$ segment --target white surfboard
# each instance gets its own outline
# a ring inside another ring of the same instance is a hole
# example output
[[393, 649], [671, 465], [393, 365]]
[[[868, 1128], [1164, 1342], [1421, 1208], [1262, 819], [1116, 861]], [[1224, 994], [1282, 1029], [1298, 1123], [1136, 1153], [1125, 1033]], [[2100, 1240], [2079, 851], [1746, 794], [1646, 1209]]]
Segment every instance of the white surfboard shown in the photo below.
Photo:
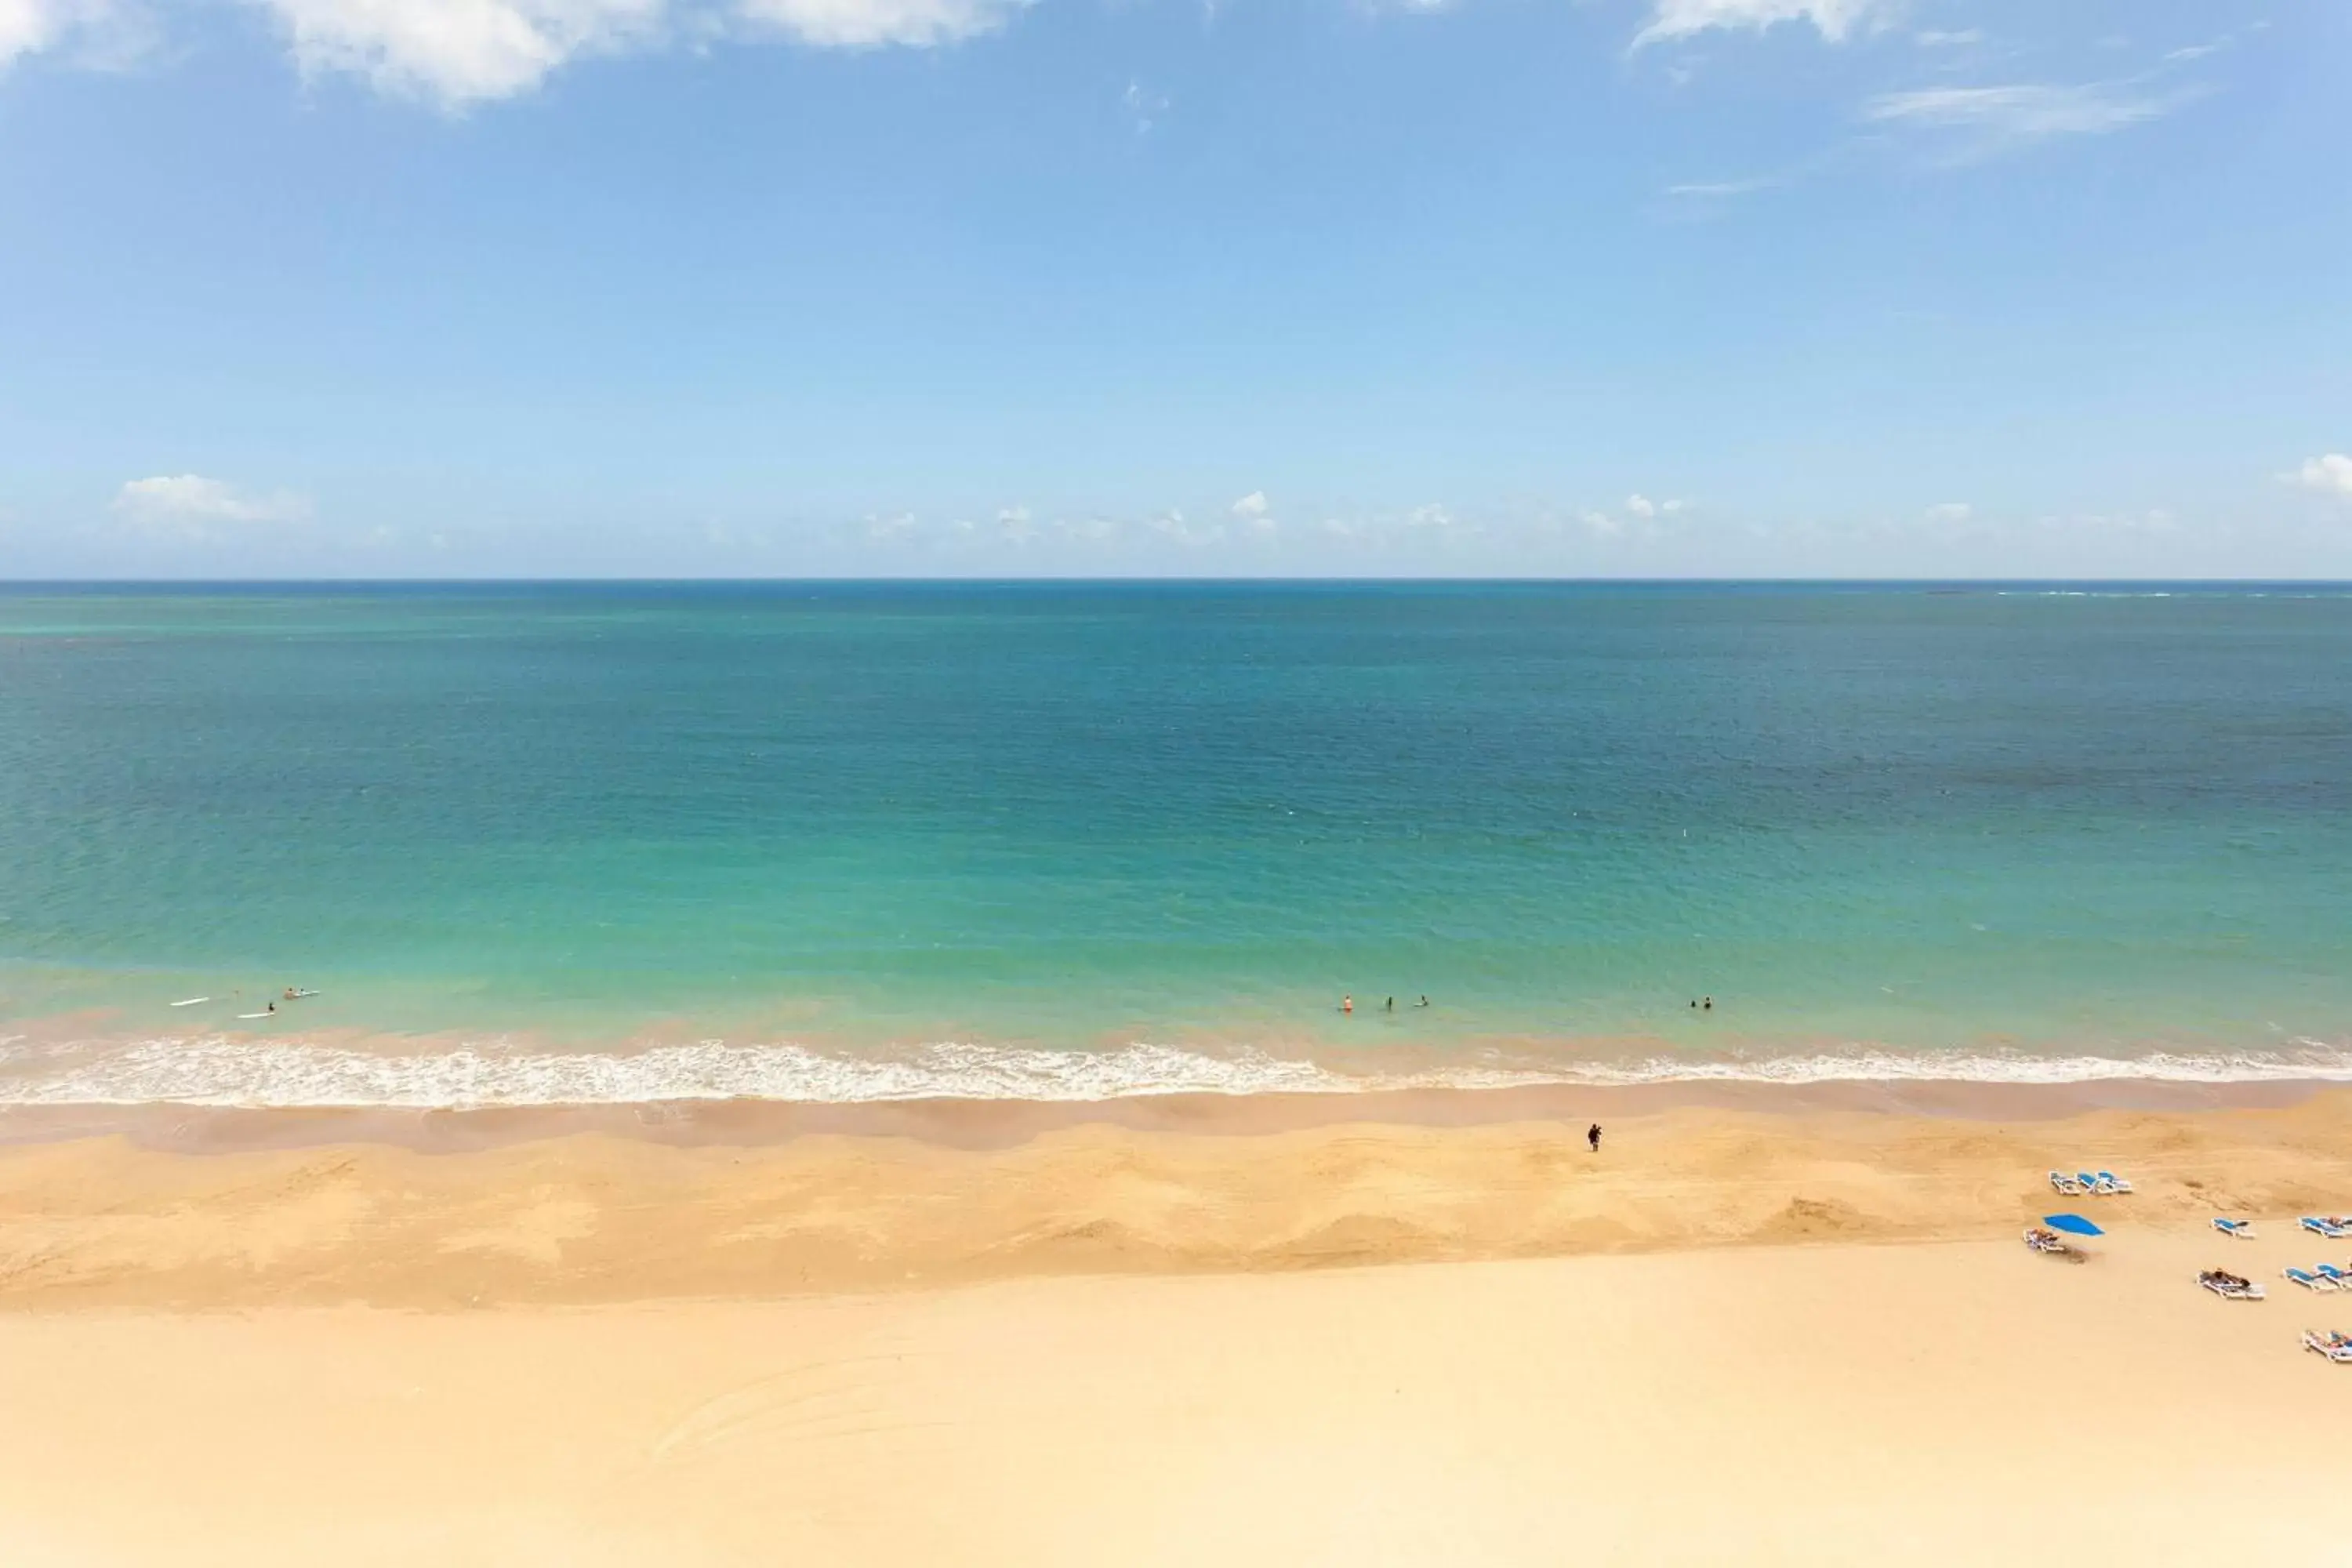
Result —
[[208, 996], [200, 996], [173, 1002], [168, 1005], [175, 1008], [187, 1006], [207, 1002], [212, 999]]

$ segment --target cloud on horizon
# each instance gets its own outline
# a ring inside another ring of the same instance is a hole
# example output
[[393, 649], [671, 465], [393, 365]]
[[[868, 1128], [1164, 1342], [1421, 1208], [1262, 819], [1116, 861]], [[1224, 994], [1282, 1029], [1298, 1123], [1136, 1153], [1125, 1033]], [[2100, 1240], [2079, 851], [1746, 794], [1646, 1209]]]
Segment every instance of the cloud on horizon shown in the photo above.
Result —
[[2337, 496], [2352, 497], [2352, 455], [2329, 453], [2305, 460], [2295, 474], [2288, 477], [2308, 489]]
[[125, 481], [111, 502], [115, 515], [145, 530], [195, 540], [219, 537], [226, 531], [238, 526], [306, 522], [313, 512], [309, 498], [288, 490], [260, 496], [245, 493], [221, 480], [194, 474], [152, 477]]

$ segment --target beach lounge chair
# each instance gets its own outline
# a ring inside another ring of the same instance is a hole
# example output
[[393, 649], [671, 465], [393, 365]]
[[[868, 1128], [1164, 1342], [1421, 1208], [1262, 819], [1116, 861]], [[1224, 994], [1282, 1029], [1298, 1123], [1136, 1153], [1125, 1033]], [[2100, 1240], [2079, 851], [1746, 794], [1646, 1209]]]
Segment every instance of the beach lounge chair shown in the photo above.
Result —
[[2135, 1191], [2129, 1180], [2118, 1177], [2110, 1172], [2102, 1171], [2096, 1173], [2097, 1192], [2107, 1194], [2129, 1194]]
[[2039, 1226], [2027, 1228], [2022, 1236], [2026, 1244], [2033, 1251], [2079, 1263], [2086, 1259], [2087, 1254], [2061, 1238], [2056, 1232]]
[[2074, 1179], [2053, 1169], [2049, 1173], [2049, 1181], [2055, 1191], [2064, 1195], [2081, 1195], [2082, 1189]]
[[2335, 1283], [2338, 1289], [2352, 1289], [2352, 1273], [2329, 1263], [2323, 1262], [2315, 1266], [2315, 1270], [2319, 1276]]
[[2200, 1285], [2226, 1300], [2261, 1300], [2267, 1298], [2263, 1287], [2224, 1270], [2211, 1269], [2201, 1272], [2197, 1278]]
[[2254, 1230], [2251, 1222], [2235, 1220], [2224, 1217], [2215, 1217], [2211, 1222], [2214, 1228], [2228, 1236], [2241, 1239], [2254, 1239]]
[[2352, 1365], [2352, 1337], [2342, 1333], [2305, 1331], [2302, 1337], [2305, 1347], [2333, 1362]]
[[2096, 1194], [2102, 1192], [2095, 1176], [2087, 1172], [2078, 1172], [2073, 1179], [2079, 1192], [2087, 1194]]
[[2340, 1220], [2333, 1217], [2305, 1215], [2300, 1217], [2299, 1223], [2303, 1228], [2331, 1238], [2340, 1238], [2349, 1234]]
[[2314, 1290], [2334, 1290], [2337, 1288], [2334, 1281], [2322, 1278], [2309, 1271], [2290, 1266], [2283, 1270], [2284, 1276], [2292, 1281]]

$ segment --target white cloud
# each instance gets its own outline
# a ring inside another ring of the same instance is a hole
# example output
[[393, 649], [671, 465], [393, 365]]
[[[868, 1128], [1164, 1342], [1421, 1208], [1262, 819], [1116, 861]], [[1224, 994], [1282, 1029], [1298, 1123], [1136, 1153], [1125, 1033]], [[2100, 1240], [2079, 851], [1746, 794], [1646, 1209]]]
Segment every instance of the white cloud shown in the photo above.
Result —
[[1900, 0], [1654, 0], [1652, 19], [1634, 39], [1633, 47], [1687, 37], [1712, 29], [1763, 29], [1786, 22], [1809, 22], [1827, 41], [1839, 41], [1862, 26], [1882, 22], [1899, 8]]
[[2294, 478], [2306, 488], [2340, 496], [2352, 497], [2352, 457], [2342, 453], [2330, 453], [2305, 460]]
[[1258, 534], [1272, 534], [1276, 529], [1276, 521], [1271, 513], [1270, 503], [1263, 490], [1255, 490], [1235, 500], [1229, 509], [1232, 515], [1243, 528]]
[[1658, 510], [1657, 505], [1638, 492], [1628, 497], [1624, 504], [1625, 511], [1634, 517], [1645, 520], [1654, 517]]
[[1969, 137], [1976, 152], [1990, 152], [2060, 136], [2108, 134], [2161, 117], [2192, 100], [2194, 92], [2151, 93], [2132, 84], [2095, 82], [2076, 85], [2033, 84], [1926, 89], [1882, 95], [1866, 104], [1862, 116], [1871, 122], [1920, 130], [1956, 132]]
[[21, 56], [53, 47], [75, 23], [77, 8], [66, 0], [0, 0], [0, 67]]
[[1973, 515], [1973, 506], [1965, 502], [1944, 502], [1927, 508], [1926, 518], [1932, 522], [1955, 523], [1968, 521]]
[[79, 63], [103, 68], [129, 63], [152, 41], [152, 21], [132, 0], [0, 0], [0, 70], [20, 58], [51, 49], [70, 48], [79, 56]]
[[[247, 0], [272, 12], [285, 30], [297, 64], [308, 75], [342, 71], [365, 77], [380, 89], [426, 98], [454, 108], [526, 92], [572, 59], [655, 47], [677, 31], [708, 37], [734, 32], [779, 33], [805, 45], [823, 47], [925, 47], [950, 43], [993, 29], [1023, 7], [1027, 0]], [[9, 6], [58, 5], [63, 0], [0, 0], [0, 18]]]
[[752, 22], [779, 28], [802, 43], [831, 47], [869, 47], [884, 46], [928, 47], [951, 43], [992, 31], [1024, 7], [1028, 0], [740, 0], [740, 15]]
[[1985, 36], [1980, 29], [1968, 28], [1954, 30], [1926, 29], [1914, 34], [1914, 42], [1924, 47], [1965, 47], [1982, 42]]
[[380, 89], [434, 99], [454, 107], [528, 91], [559, 66], [580, 55], [612, 52], [656, 39], [665, 22], [665, 0], [255, 0], [275, 15], [285, 30], [297, 64], [307, 76], [339, 71], [364, 76]]
[[203, 537], [215, 531], [215, 525], [294, 522], [308, 521], [311, 508], [307, 497], [283, 491], [266, 496], [245, 495], [223, 481], [193, 474], [132, 479], [122, 484], [112, 504], [116, 513], [133, 522]]

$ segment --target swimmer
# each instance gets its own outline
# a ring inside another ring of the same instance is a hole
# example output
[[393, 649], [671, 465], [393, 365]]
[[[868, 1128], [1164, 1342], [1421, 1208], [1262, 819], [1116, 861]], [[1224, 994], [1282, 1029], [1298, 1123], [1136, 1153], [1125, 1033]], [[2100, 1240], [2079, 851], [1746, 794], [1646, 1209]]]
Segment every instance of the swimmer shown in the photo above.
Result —
[[1702, 1010], [1712, 1010], [1713, 1004], [1711, 995], [1704, 998], [1702, 1004]]
[[1352, 994], [1343, 994], [1340, 1011], [1346, 1015], [1351, 1015], [1353, 1010]]

